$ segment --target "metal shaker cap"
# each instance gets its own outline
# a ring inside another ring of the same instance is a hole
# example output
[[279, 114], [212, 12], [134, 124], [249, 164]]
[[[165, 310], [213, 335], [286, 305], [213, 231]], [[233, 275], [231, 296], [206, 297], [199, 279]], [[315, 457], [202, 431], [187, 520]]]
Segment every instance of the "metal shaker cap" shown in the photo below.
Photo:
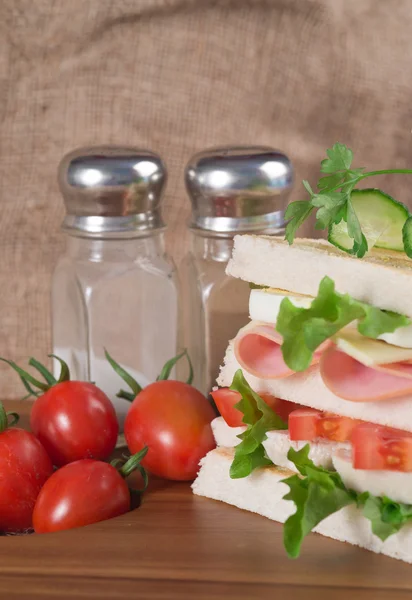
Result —
[[160, 210], [161, 195], [167, 179], [166, 167], [158, 155], [150, 151], [133, 147], [107, 146], [101, 146], [76, 149], [63, 157], [58, 170], [58, 181], [67, 212], [62, 228], [73, 235], [96, 237], [111, 237], [122, 236], [131, 237], [145, 235], [151, 230], [164, 228]]
[[213, 148], [194, 155], [185, 168], [185, 181], [192, 205], [192, 218], [190, 227], [199, 232], [230, 236], [240, 232], [282, 233], [284, 225], [284, 213], [286, 209], [288, 195], [293, 183], [293, 170], [291, 162], [286, 155], [279, 151], [269, 147], [244, 146]]

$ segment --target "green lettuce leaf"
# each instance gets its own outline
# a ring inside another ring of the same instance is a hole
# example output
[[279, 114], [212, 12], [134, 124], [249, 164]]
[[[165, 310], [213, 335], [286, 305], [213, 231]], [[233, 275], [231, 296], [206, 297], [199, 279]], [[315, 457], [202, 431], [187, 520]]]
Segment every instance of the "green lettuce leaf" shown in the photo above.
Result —
[[283, 336], [282, 352], [285, 363], [294, 371], [304, 371], [311, 363], [314, 351], [324, 342], [353, 321], [358, 320], [358, 330], [362, 335], [376, 339], [380, 334], [392, 332], [399, 328], [410, 324], [410, 320], [406, 317], [390, 311], [385, 311], [356, 300], [347, 294], [343, 295], [336, 292], [333, 280], [326, 276], [320, 283], [317, 296], [312, 302], [310, 308], [302, 308], [294, 306], [288, 298], [282, 299], [275, 329]]
[[302, 543], [306, 535], [324, 519], [344, 507], [354, 503], [371, 523], [372, 532], [383, 541], [400, 530], [405, 525], [412, 521], [412, 505], [395, 502], [387, 497], [376, 497], [367, 492], [360, 494], [346, 488], [339, 474], [335, 471], [330, 471], [322, 467], [317, 467], [309, 457], [309, 443], [297, 452], [292, 447], [288, 453], [288, 459], [294, 463], [301, 476], [294, 475], [282, 481], [291, 489], [283, 498], [294, 502], [296, 506], [296, 512], [287, 519], [284, 526], [284, 543], [286, 551], [291, 558], [295, 558], [299, 556]]
[[262, 443], [267, 437], [266, 432], [273, 430], [283, 430], [287, 429], [287, 425], [263, 400], [259, 395], [252, 390], [245, 378], [240, 368], [235, 374], [230, 389], [239, 392], [242, 398], [235, 407], [243, 413], [243, 421], [247, 426], [247, 430], [238, 436], [242, 441], [235, 449], [235, 456], [230, 469], [230, 477], [234, 479], [248, 476], [254, 469], [264, 466], [272, 465], [265, 452]]
[[358, 507], [362, 509], [364, 516], [370, 520], [373, 533], [383, 541], [400, 530], [404, 525], [412, 521], [412, 506], [410, 505], [396, 502], [386, 497], [377, 497], [367, 493], [359, 495], [357, 501]]
[[296, 504], [296, 512], [287, 519], [284, 526], [284, 545], [289, 557], [294, 558], [299, 556], [303, 540], [322, 520], [346, 506], [356, 501], [356, 494], [346, 489], [338, 473], [333, 471], [329, 471], [321, 467], [317, 467], [309, 457], [310, 447], [308, 443], [301, 450], [296, 451], [291, 447], [288, 453], [288, 459], [294, 463], [302, 477], [294, 475], [282, 481], [291, 489], [283, 498], [292, 501]]

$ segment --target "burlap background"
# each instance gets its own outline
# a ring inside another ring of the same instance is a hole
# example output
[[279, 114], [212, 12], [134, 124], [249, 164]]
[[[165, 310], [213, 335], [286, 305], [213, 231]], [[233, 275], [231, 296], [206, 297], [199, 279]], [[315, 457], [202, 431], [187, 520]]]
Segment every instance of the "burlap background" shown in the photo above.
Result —
[[[60, 156], [75, 146], [107, 142], [135, 144], [158, 150], [167, 162], [170, 178], [165, 200], [165, 216], [169, 225], [168, 246], [178, 263], [188, 242], [184, 233], [188, 207], [182, 180], [182, 168], [192, 153], [210, 145], [246, 143], [270, 144], [287, 151], [296, 166], [297, 183], [292, 199], [298, 199], [303, 191], [298, 182], [303, 177], [316, 180], [318, 164], [328, 146], [339, 139], [355, 148], [357, 164], [378, 168], [411, 164], [412, 90], [412, 0], [0, 0], [0, 320], [1, 326], [0, 355], [22, 361], [30, 354], [43, 359], [50, 349], [49, 281], [57, 255], [63, 250], [63, 238], [58, 229], [64, 212], [54, 177]], [[1, 397], [17, 397], [22, 391], [16, 375], [1, 367]], [[412, 179], [400, 177], [387, 181], [387, 190], [408, 203]]]

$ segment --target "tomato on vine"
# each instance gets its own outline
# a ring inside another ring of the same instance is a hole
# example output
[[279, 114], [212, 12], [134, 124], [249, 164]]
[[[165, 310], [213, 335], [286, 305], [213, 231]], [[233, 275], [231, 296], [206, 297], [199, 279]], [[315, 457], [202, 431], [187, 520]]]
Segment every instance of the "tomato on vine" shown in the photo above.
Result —
[[90, 459], [85, 459], [73, 462], [56, 471], [49, 479], [43, 487], [37, 499], [33, 514], [33, 525], [36, 533], [47, 533], [81, 527], [119, 516], [129, 511], [131, 507], [131, 495], [125, 478], [137, 469], [142, 473], [145, 484], [144, 489], [147, 485], [147, 476], [140, 463], [147, 451], [145, 447], [141, 452], [129, 458], [121, 468], [117, 469], [118, 460], [108, 463]]
[[144, 447], [148, 446], [148, 452], [141, 464], [151, 472], [160, 477], [173, 480], [192, 480], [196, 477], [200, 460], [216, 446], [210, 422], [217, 416], [207, 398], [191, 385], [193, 372], [189, 359], [190, 373], [187, 383], [167, 379], [177, 361], [184, 356], [188, 357], [186, 351], [167, 362], [157, 380], [142, 390], [136, 381], [115, 362], [106, 351], [106, 357], [114, 369], [132, 389], [132, 393], [121, 390], [117, 396], [133, 401], [124, 423], [124, 433], [129, 450], [133, 453], [138, 452]]
[[14, 362], [1, 359], [9, 364], [19, 375], [28, 393], [36, 397], [30, 416], [30, 428], [42, 443], [55, 466], [61, 466], [71, 462], [86, 458], [103, 460], [109, 457], [115, 448], [119, 429], [115, 411], [110, 399], [93, 383], [71, 380], [68, 366], [62, 359], [55, 357], [61, 364], [60, 379], [56, 379], [50, 371], [35, 359], [31, 358], [29, 362], [42, 376], [45, 381], [41, 381], [22, 369]]
[[[32, 528], [32, 515], [35, 502], [42, 487], [53, 471], [53, 466], [51, 461], [40, 441], [32, 433], [12, 426], [18, 422], [19, 416], [15, 413], [6, 413], [2, 404], [0, 404], [0, 532], [20, 532]], [[13, 418], [9, 424], [9, 417]]]

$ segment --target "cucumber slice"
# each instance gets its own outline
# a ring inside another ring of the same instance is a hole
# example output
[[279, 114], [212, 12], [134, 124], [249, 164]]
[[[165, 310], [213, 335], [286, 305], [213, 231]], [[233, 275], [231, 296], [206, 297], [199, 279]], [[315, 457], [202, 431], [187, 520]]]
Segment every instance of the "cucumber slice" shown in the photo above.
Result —
[[412, 258], [412, 216], [409, 216], [409, 217], [404, 224], [402, 232], [403, 236], [404, 250], [408, 257]]
[[[407, 207], [386, 194], [377, 189], [365, 189], [363, 190], [354, 190], [351, 195], [352, 204], [360, 223], [363, 232], [367, 240], [369, 250], [374, 246], [403, 252], [404, 246], [402, 230], [409, 215]], [[338, 224], [332, 225], [329, 229], [328, 240], [334, 245], [345, 251], [350, 250], [353, 245], [353, 239], [347, 234], [347, 223], [343, 220]], [[412, 243], [412, 223], [410, 228], [410, 238]]]

